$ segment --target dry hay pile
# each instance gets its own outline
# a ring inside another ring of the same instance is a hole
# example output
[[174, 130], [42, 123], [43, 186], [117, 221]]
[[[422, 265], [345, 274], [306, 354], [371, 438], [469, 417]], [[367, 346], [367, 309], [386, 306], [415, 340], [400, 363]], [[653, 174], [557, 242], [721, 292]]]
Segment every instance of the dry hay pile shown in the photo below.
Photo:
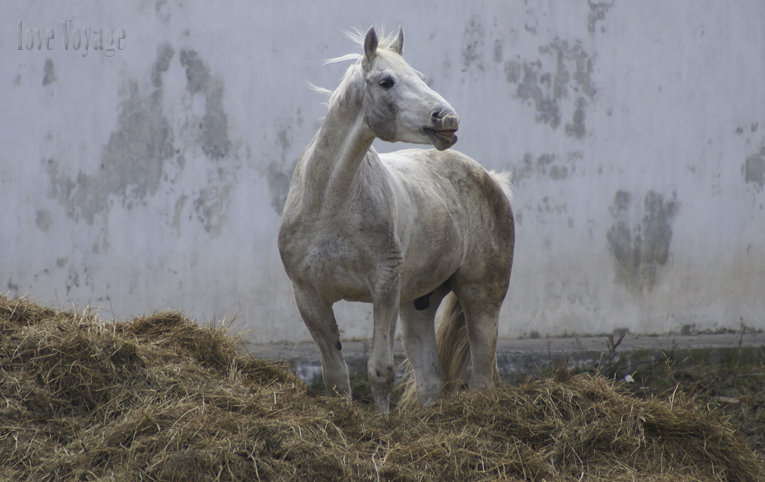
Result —
[[355, 404], [309, 394], [301, 381], [278, 365], [239, 354], [236, 341], [217, 328], [201, 328], [176, 313], [163, 313], [122, 323], [103, 323], [92, 314], [54, 311], [23, 300], [0, 298], [0, 479], [17, 480], [81, 479], [134, 480], [224, 480], [399, 479], [403, 480], [508, 479], [698, 479], [754, 480], [765, 475], [762, 466], [732, 427], [679, 394], [668, 400], [635, 398], [602, 377], [578, 376], [562, 380], [545, 380], [479, 393], [463, 393], [430, 408], [395, 412], [386, 420]]

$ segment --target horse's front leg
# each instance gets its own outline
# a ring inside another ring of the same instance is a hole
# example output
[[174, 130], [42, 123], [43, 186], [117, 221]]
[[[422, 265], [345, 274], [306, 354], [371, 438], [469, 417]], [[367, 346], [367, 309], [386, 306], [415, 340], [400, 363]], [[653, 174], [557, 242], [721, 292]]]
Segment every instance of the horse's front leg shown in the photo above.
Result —
[[350, 399], [351, 391], [347, 367], [341, 351], [342, 347], [339, 336], [338, 328], [331, 304], [325, 301], [312, 290], [299, 287], [295, 284], [294, 289], [296, 301], [300, 314], [319, 349], [322, 368], [322, 373], [325, 384], [330, 393], [335, 393]]
[[398, 270], [385, 270], [375, 284], [372, 296], [374, 325], [371, 351], [367, 366], [368, 378], [377, 410], [382, 413], [388, 413], [390, 404], [390, 397], [395, 378], [393, 347], [396, 324], [398, 315], [400, 280]]

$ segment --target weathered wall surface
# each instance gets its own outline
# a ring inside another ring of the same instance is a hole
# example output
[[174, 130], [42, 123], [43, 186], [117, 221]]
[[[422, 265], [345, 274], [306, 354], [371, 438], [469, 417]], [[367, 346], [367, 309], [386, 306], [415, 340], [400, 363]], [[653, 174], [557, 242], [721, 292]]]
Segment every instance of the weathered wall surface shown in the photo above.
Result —
[[[306, 82], [333, 88], [345, 67], [322, 67], [321, 60], [356, 49], [340, 32], [351, 27], [404, 26], [407, 58], [462, 115], [459, 148], [490, 168], [514, 170], [517, 223], [516, 263], [501, 326], [502, 335], [610, 332], [617, 327], [645, 333], [679, 330], [688, 325], [701, 329], [765, 327], [765, 5], [760, 1], [585, 1], [385, 2], [231, 2], [216, 8], [206, 2], [134, 2], [3, 2], [0, 12], [0, 291], [60, 306], [94, 306], [119, 319], [166, 308], [180, 309], [202, 321], [236, 315], [255, 341], [307, 339], [276, 251], [276, 231], [293, 165], [318, 126], [326, 107]], [[365, 305], [344, 305], [337, 314], [346, 337], [367, 337], [371, 328], [370, 310]], [[378, 144], [381, 151], [405, 146]]]

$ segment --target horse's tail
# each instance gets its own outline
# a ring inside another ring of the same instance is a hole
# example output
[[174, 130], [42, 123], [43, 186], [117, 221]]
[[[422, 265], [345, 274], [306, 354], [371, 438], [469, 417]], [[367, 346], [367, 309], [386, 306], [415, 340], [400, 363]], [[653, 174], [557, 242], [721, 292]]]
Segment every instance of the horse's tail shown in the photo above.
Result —
[[466, 371], [470, 355], [470, 348], [465, 317], [460, 301], [452, 291], [444, 299], [436, 321], [436, 342], [439, 361], [445, 376], [445, 382], [444, 393], [451, 393], [459, 387]]
[[502, 189], [509, 202], [513, 201], [512, 200], [512, 177], [511, 172], [507, 171], [499, 172], [493, 171], [489, 171], [490, 176], [496, 181]]

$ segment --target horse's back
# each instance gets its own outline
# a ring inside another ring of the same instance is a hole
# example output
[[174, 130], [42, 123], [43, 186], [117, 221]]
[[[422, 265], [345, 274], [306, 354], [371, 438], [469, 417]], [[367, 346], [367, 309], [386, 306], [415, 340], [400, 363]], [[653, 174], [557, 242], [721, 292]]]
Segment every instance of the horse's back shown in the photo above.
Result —
[[395, 178], [410, 191], [419, 191], [444, 196], [455, 196], [467, 209], [481, 211], [481, 217], [509, 218], [512, 223], [511, 196], [509, 174], [489, 172], [478, 162], [465, 154], [451, 149], [443, 151], [432, 149], [407, 149], [379, 155], [381, 160]]

